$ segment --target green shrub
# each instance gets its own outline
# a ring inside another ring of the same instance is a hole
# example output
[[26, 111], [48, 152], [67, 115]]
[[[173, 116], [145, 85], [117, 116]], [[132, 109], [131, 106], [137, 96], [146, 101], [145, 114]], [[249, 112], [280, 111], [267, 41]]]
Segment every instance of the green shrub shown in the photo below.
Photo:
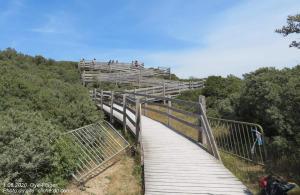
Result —
[[81, 85], [79, 74], [75, 62], [59, 62], [39, 56], [33, 57], [21, 54], [12, 49], [7, 49], [0, 52], [0, 158], [0, 179], [1, 183], [10, 181], [35, 182], [47, 181], [63, 185], [70, 176], [70, 174], [74, 168], [76, 159], [72, 154], [77, 154], [72, 149], [61, 145], [61, 142], [55, 142], [55, 138], [60, 134], [69, 130], [98, 121], [102, 118], [102, 114], [97, 110], [94, 104], [91, 100], [87, 89]]

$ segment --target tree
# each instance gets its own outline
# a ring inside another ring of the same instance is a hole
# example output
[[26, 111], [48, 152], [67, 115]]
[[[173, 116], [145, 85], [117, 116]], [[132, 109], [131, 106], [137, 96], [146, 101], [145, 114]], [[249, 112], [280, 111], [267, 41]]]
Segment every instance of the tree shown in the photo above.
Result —
[[300, 67], [299, 65], [291, 69], [286, 68], [282, 70], [278, 70], [274, 68], [261, 68], [253, 72], [244, 75], [245, 84], [241, 91], [240, 100], [238, 107], [238, 115], [245, 121], [253, 122], [262, 125], [266, 136], [268, 139], [266, 146], [268, 151], [268, 159], [272, 162], [269, 166], [274, 167], [274, 170], [285, 168], [284, 172], [295, 178], [300, 178], [299, 174], [300, 166], [300, 113]]
[[[275, 32], [282, 34], [284, 36], [288, 36], [289, 34], [296, 33], [296, 34], [300, 33], [300, 14], [297, 14], [293, 16], [288, 16], [287, 21], [287, 26], [284, 26], [280, 29], [276, 29]], [[295, 47], [299, 49], [300, 49], [300, 42], [294, 41], [293, 40], [289, 47]]]

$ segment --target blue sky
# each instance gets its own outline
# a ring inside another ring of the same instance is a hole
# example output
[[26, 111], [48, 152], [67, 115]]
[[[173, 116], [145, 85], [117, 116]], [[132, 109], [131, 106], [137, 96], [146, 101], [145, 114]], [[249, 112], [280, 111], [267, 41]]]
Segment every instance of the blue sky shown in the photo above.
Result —
[[293, 37], [284, 38], [278, 34], [274, 33], [274, 29], [278, 28], [285, 24], [287, 15], [300, 13], [300, 0], [294, 0], [174, 0], [108, 0], [104, 1], [98, 0], [53, 0], [49, 1], [27, 0], [0, 0], [0, 49], [12, 47], [24, 53], [34, 55], [40, 54], [58, 60], [78, 60], [83, 57], [106, 61], [110, 59], [117, 59], [121, 61], [141, 60], [148, 66], [170, 66], [175, 73], [182, 77], [196, 76], [203, 77], [210, 75], [223, 75], [234, 74], [238, 76], [262, 66], [290, 67], [300, 63], [300, 51], [296, 49], [287, 47]]

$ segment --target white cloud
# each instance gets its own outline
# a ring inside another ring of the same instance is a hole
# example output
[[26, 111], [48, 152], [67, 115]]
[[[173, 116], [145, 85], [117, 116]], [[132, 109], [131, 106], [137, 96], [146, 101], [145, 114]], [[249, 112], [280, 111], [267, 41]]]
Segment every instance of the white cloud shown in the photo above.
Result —
[[293, 66], [300, 62], [300, 50], [288, 47], [289, 43], [292, 39], [281, 36], [273, 31], [285, 24], [287, 15], [299, 13], [300, 1], [292, 0], [286, 1], [282, 0], [278, 1], [268, 0], [266, 1], [254, 0], [248, 1], [222, 13], [219, 14], [218, 20], [212, 21], [215, 27], [207, 35], [202, 38], [206, 44], [206, 48], [196, 48], [176, 51], [152, 53], [148, 53], [144, 54], [145, 60], [148, 64], [163, 64], [172, 66], [174, 72], [180, 76], [185, 77], [192, 76], [205, 77], [212, 74], [225, 76], [229, 74], [233, 74], [240, 76], [244, 73], [251, 71], [263, 66], [274, 66], [280, 68], [287, 66]]
[[71, 32], [72, 27], [68, 17], [64, 12], [56, 12], [58, 13], [49, 14], [42, 16], [46, 19], [44, 19], [45, 22], [41, 25], [38, 27], [30, 29], [30, 31], [39, 33], [52, 34], [62, 34]]

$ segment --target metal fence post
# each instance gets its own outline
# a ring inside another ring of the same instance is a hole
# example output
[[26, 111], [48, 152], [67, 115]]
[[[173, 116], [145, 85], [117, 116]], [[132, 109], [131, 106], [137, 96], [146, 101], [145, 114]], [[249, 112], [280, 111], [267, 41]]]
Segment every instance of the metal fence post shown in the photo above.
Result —
[[126, 122], [126, 94], [123, 94], [123, 130], [125, 134], [126, 135], [127, 135]]
[[[201, 142], [203, 145], [207, 145], [207, 139], [206, 135], [207, 136], [204, 131], [205, 126], [204, 125], [202, 121], [200, 120], [199, 119], [200, 126], [200, 130], [198, 132], [198, 142]], [[206, 110], [205, 97], [201, 95], [199, 97], [199, 102], [200, 116], [204, 114], [202, 112], [204, 112], [205, 114]], [[201, 112], [201, 106], [201, 104], [203, 109]]]
[[111, 103], [110, 107], [111, 105], [110, 116], [110, 121], [112, 124], [113, 120], [113, 111], [114, 97], [114, 93], [115, 92], [111, 91]]
[[135, 126], [136, 130], [136, 146], [138, 145], [140, 137], [141, 125], [141, 107], [140, 100], [138, 97], [136, 100], [136, 122]]

